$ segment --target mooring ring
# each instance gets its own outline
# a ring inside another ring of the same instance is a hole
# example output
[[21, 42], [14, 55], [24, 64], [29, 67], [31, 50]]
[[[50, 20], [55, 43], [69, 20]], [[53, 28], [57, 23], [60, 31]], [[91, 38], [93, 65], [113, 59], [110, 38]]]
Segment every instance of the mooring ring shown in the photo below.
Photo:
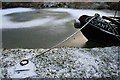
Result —
[[26, 65], [30, 62], [26, 59], [25, 59], [21, 61], [20, 64], [22, 66]]

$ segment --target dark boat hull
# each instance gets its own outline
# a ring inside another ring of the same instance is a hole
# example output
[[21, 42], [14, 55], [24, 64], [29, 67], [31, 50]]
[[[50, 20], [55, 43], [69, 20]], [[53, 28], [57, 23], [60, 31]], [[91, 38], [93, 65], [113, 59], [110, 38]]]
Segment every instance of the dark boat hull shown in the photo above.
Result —
[[81, 31], [84, 35], [89, 41], [93, 41], [106, 45], [120, 45], [120, 42], [116, 36], [109, 34], [104, 33], [106, 32], [101, 31], [98, 29], [89, 25], [87, 26], [83, 29]]
[[[109, 34], [101, 30], [100, 29], [89, 24], [88, 25], [81, 30], [81, 31], [83, 34], [88, 40], [88, 41], [92, 41], [97, 42], [104, 45], [109, 46], [119, 46], [120, 44], [120, 37], [116, 37], [115, 35]], [[82, 27], [86, 22], [86, 20], [85, 20], [88, 16], [84, 17], [82, 17], [79, 19], [81, 24]], [[118, 32], [120, 32], [120, 26], [118, 29]], [[80, 26], [79, 28], [81, 28]]]

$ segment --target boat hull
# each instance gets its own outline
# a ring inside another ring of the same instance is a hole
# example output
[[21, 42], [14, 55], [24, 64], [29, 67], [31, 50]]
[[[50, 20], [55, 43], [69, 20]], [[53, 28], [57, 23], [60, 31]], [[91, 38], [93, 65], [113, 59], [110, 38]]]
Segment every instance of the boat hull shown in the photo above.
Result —
[[93, 41], [106, 45], [120, 45], [120, 41], [116, 36], [109, 34], [104, 33], [106, 32], [101, 31], [98, 29], [89, 25], [87, 26], [83, 29], [81, 31], [88, 40], [89, 41]]
[[[88, 25], [81, 30], [81, 31], [83, 34], [88, 40], [88, 41], [92, 41], [108, 46], [119, 46], [120, 44], [120, 37], [116, 37], [115, 35], [109, 34], [104, 31], [100, 30], [99, 28], [95, 27], [92, 25], [88, 24]], [[86, 16], [79, 18], [80, 24], [78, 25], [82, 25], [78, 27], [78, 26], [75, 28], [81, 28], [86, 22], [86, 20], [85, 19], [89, 16]], [[117, 30], [120, 32], [120, 29]]]

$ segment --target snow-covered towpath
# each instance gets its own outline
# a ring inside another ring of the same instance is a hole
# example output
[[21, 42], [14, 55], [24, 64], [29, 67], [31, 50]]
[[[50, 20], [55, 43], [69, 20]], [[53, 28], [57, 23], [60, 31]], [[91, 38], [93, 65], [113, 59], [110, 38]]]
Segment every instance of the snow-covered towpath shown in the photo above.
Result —
[[[29, 68], [32, 68], [32, 72], [34, 66], [34, 74], [30, 73], [32, 74], [27, 75], [27, 77], [33, 77], [46, 78], [44, 77], [53, 78], [62, 78], [66, 77], [71, 78], [90, 78], [95, 77], [99, 78], [104, 77], [118, 76], [119, 70], [118, 66], [119, 62], [118, 59], [119, 55], [119, 51], [118, 51], [120, 47], [113, 46], [113, 47], [95, 48], [56, 48], [42, 55], [37, 58], [32, 58], [33, 57], [41, 53], [47, 49], [7, 49], [2, 51], [0, 57], [1, 58], [0, 65], [1, 68], [0, 69], [2, 73], [0, 76], [0, 77], [5, 78], [3, 77], [12, 78], [17, 78], [18, 76], [18, 75], [13, 77], [14, 74], [10, 74], [10, 69], [13, 71], [14, 71], [12, 68], [15, 66], [19, 71], [19, 66], [18, 69], [17, 66], [21, 60], [29, 58], [31, 58], [30, 61], [35, 65], [26, 66]], [[20, 76], [24, 75], [22, 73], [21, 72]], [[22, 77], [24, 78], [26, 76]]]

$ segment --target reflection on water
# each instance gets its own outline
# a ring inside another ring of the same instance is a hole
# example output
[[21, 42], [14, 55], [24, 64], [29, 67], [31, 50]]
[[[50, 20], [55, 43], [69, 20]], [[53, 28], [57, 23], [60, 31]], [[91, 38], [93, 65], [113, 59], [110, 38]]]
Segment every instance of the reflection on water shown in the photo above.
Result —
[[[61, 8], [57, 9], [40, 9], [34, 10], [36, 9], [22, 8], [14, 8], [13, 10], [11, 9], [1, 10], [3, 11], [2, 20], [2, 38], [3, 48], [49, 48], [53, 46], [59, 42], [63, 40], [69, 36], [77, 30], [73, 27], [73, 21], [81, 15], [86, 14], [93, 16], [95, 13], [99, 13], [101, 15], [113, 16], [114, 12], [115, 11], [104, 10], [106, 11], [92, 10], [88, 10], [70, 9], [65, 9]], [[82, 47], [85, 42], [87, 41], [83, 36], [81, 33], [79, 33], [77, 34], [61, 46], [77, 46]], [[80, 45], [77, 45], [78, 44]]]

